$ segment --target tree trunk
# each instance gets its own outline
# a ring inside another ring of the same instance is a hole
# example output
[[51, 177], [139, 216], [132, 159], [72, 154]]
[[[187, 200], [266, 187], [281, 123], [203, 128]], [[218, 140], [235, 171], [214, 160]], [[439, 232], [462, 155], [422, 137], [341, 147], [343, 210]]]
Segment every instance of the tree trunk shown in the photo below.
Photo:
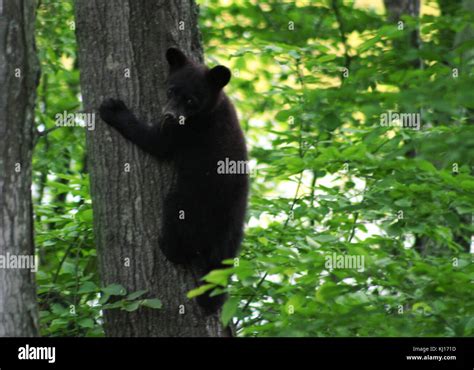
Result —
[[[401, 20], [403, 15], [408, 15], [412, 17], [419, 18], [420, 14], [420, 0], [384, 0], [384, 4], [387, 12], [387, 17], [390, 22], [397, 23]], [[419, 26], [417, 28], [402, 38], [393, 42], [393, 48], [400, 53], [406, 52], [410, 49], [419, 49], [420, 45]], [[425, 254], [431, 241], [426, 237], [415, 235], [414, 247], [420, 254]], [[417, 59], [412, 63], [411, 68], [417, 69], [422, 68], [422, 63], [421, 59]], [[411, 149], [404, 154], [408, 158], [414, 158], [417, 154], [415, 149]], [[410, 140], [405, 140], [406, 145], [410, 144]], [[418, 112], [422, 118], [422, 111]]]
[[402, 15], [409, 15], [413, 17], [418, 17], [420, 12], [420, 0], [384, 0], [384, 4], [386, 8], [388, 14], [388, 18], [392, 21], [398, 22], [400, 20]]
[[38, 80], [39, 70], [34, 41], [35, 1], [2, 0], [0, 4], [0, 175], [0, 258], [4, 259], [0, 267], [0, 336], [38, 336], [38, 320], [34, 274], [29, 266], [13, 268], [13, 265], [5, 266], [6, 258], [11, 262], [21, 256], [34, 256], [33, 227], [31, 189], [31, 173], [33, 138], [35, 91]]
[[[388, 20], [391, 22], [396, 23], [400, 21], [403, 15], [408, 15], [415, 18], [419, 18], [420, 14], [420, 0], [383, 0], [387, 11]], [[419, 49], [421, 44], [419, 27], [415, 27], [417, 28], [411, 32], [404, 38], [394, 41], [394, 48], [405, 50], [408, 48], [412, 48]], [[422, 68], [422, 62], [420, 58], [413, 63], [413, 68]]]
[[[158, 246], [163, 199], [175, 180], [173, 168], [147, 155], [102, 122], [96, 113], [96, 130], [87, 132], [87, 145], [94, 214], [94, 226], [100, 264], [102, 284], [120, 283], [130, 292], [146, 289], [149, 297], [160, 298], [164, 306], [158, 310], [143, 308], [131, 313], [115, 310], [105, 311], [105, 328], [107, 336], [225, 336], [227, 333], [220, 324], [218, 315], [206, 316], [196, 302], [187, 298], [185, 293], [199, 285], [200, 272], [173, 265], [166, 260]], [[202, 52], [197, 24], [198, 8], [193, 0], [165, 1], [79, 0], [75, 3], [82, 93], [85, 112], [96, 112], [104, 97], [120, 98], [142, 119], [151, 122], [159, 121], [165, 96], [164, 86], [168, 71], [165, 55], [166, 49], [171, 46], [178, 46], [196, 61], [202, 61]]]

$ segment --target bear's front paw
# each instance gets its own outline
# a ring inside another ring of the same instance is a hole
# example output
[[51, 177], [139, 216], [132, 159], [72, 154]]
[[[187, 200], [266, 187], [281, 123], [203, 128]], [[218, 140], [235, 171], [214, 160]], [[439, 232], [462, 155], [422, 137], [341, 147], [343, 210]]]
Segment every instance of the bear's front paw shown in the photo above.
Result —
[[113, 126], [117, 126], [126, 123], [126, 121], [130, 116], [130, 112], [123, 101], [117, 99], [113, 99], [109, 98], [109, 99], [104, 100], [99, 109], [99, 113], [102, 120], [109, 124]]

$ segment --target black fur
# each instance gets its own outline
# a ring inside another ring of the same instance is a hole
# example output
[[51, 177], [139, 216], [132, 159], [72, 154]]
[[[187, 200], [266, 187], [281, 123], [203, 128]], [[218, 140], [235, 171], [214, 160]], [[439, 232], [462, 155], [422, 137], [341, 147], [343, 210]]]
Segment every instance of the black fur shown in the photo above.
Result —
[[[163, 233], [160, 243], [161, 250], [170, 262], [181, 264], [196, 263], [205, 267], [205, 272], [222, 267], [221, 260], [236, 257], [242, 239], [248, 189], [248, 174], [217, 174], [218, 162], [227, 158], [232, 161], [247, 161], [245, 140], [232, 104], [222, 90], [232, 76], [225, 66], [217, 66], [212, 69], [190, 62], [179, 49], [170, 48], [166, 55], [170, 68], [170, 74], [167, 83], [167, 102], [163, 110], [163, 117], [153, 126], [140, 122], [121, 100], [105, 99], [100, 108], [100, 117], [133, 143], [160, 160], [171, 160], [176, 168], [178, 176], [177, 185], [165, 200]], [[203, 294], [197, 301], [209, 312], [215, 312], [225, 300], [225, 295], [212, 297]]]

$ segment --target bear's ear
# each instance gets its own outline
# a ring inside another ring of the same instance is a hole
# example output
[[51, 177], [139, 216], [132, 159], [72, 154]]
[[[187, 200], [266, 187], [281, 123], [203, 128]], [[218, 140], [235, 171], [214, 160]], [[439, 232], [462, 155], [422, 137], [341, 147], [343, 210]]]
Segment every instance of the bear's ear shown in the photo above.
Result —
[[208, 73], [208, 78], [212, 85], [219, 89], [221, 89], [225, 86], [227, 85], [231, 78], [231, 73], [230, 71], [227, 67], [220, 65], [211, 69]]
[[187, 62], [187, 58], [179, 49], [175, 48], [172, 47], [167, 50], [166, 54], [166, 58], [169, 64], [171, 70], [175, 70], [180, 68], [184, 66]]

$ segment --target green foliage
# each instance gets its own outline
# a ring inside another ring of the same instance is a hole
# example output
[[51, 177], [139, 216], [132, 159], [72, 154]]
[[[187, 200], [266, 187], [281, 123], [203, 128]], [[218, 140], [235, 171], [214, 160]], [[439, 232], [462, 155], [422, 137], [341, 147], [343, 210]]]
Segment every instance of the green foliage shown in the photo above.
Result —
[[41, 334], [52, 336], [100, 336], [104, 334], [100, 322], [100, 307], [97, 303], [99, 285], [96, 252], [93, 240], [91, 202], [89, 192], [89, 182], [85, 167], [84, 131], [73, 127], [56, 127], [55, 115], [64, 111], [73, 112], [80, 108], [79, 93], [79, 74], [76, 63], [76, 45], [73, 24], [73, 1], [58, 2], [47, 0], [41, 2], [37, 12], [36, 39], [41, 68], [41, 75], [35, 115], [37, 129], [39, 133], [35, 147], [33, 162], [33, 197], [35, 204], [35, 242], [40, 261], [40, 268], [37, 274]]
[[[473, 77], [472, 64], [463, 64], [463, 52], [472, 49], [472, 44], [456, 45], [442, 37], [442, 31], [462, 32], [473, 19], [473, 13], [459, 12], [447, 15], [423, 15], [420, 21], [423, 46], [418, 50], [406, 40], [418, 22], [404, 15], [404, 31], [386, 21], [384, 15], [347, 1], [287, 2], [269, 2], [265, 4], [243, 1], [222, 4], [218, 1], [207, 1], [201, 9], [201, 24], [208, 55], [223, 63], [231, 64], [234, 75], [229, 91], [242, 117], [256, 169], [253, 179], [249, 219], [243, 251], [239, 263], [228, 270], [230, 299], [224, 308], [222, 318], [226, 324], [232, 315], [240, 335], [259, 336], [472, 336], [474, 305], [472, 287], [473, 269], [469, 248], [473, 227], [471, 221], [474, 206], [472, 169], [474, 141], [472, 95]], [[421, 130], [383, 126], [382, 117], [390, 111], [421, 114]], [[364, 259], [364, 269], [330, 267], [327, 260], [334, 256], [357, 256]], [[458, 68], [459, 76], [454, 78], [453, 68]]]

